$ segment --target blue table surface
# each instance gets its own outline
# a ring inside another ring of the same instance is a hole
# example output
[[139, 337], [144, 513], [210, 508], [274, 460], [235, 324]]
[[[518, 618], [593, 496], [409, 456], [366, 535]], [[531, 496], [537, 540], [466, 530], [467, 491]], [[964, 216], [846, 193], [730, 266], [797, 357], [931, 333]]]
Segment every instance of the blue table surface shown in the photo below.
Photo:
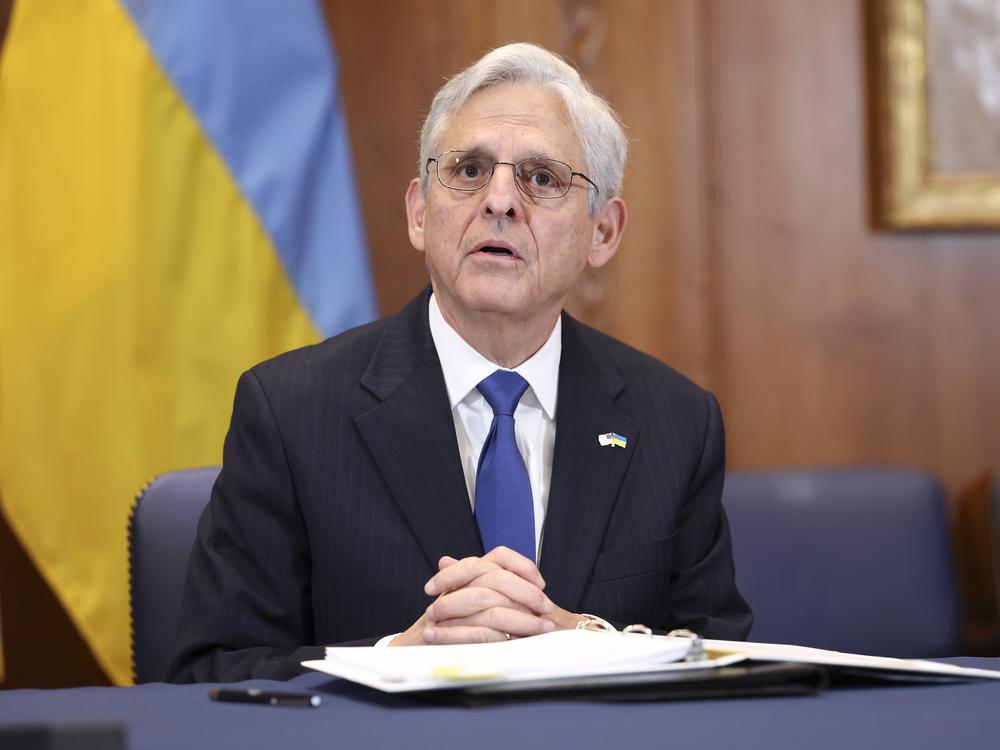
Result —
[[[0, 691], [0, 725], [47, 722], [124, 721], [130, 750], [193, 748], [282, 748], [293, 745], [339, 748], [407, 748], [431, 746], [519, 749], [536, 747], [641, 748], [656, 746], [711, 748], [933, 748], [1000, 748], [1000, 681], [945, 685], [898, 685], [831, 689], [815, 696], [710, 700], [634, 704], [551, 702], [472, 708], [431, 705], [411, 698], [385, 695], [318, 673], [309, 673], [288, 682], [252, 681], [238, 685], [283, 690], [316, 690], [324, 696], [320, 708], [289, 708], [213, 702], [206, 696], [210, 685], [175, 686], [159, 683], [130, 687]], [[1000, 659], [949, 659], [962, 665], [1000, 670]]]

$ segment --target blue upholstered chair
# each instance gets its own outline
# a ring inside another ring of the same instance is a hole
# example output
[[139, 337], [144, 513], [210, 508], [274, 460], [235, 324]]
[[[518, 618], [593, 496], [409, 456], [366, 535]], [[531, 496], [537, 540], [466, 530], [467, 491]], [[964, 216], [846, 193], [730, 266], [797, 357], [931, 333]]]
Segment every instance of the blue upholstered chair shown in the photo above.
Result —
[[905, 657], [924, 657], [954, 654], [959, 647], [960, 629], [959, 597], [954, 572], [942, 489], [933, 478], [913, 470], [869, 469], [731, 472], [726, 480], [724, 503], [731, 525], [738, 587], [754, 611], [755, 621], [749, 640], [796, 644], [852, 652]]
[[220, 470], [219, 466], [177, 471], [158, 476], [139, 493], [130, 516], [128, 539], [130, 567], [130, 588], [133, 676], [136, 683], [163, 681], [175, 633], [188, 563], [199, 518], [210, 497], [212, 486]]
[[[790, 643], [863, 653], [903, 656], [935, 656], [955, 653], [960, 627], [958, 597], [953, 572], [942, 491], [933, 479], [917, 472], [886, 469], [859, 470], [730, 472], [723, 497], [732, 530], [739, 588], [755, 612], [751, 640]], [[189, 556], [199, 517], [209, 498], [219, 467], [175, 471], [158, 477], [140, 492], [130, 518], [129, 540], [134, 680], [139, 683], [163, 680], [173, 640]], [[1000, 518], [1000, 490], [995, 500]]]

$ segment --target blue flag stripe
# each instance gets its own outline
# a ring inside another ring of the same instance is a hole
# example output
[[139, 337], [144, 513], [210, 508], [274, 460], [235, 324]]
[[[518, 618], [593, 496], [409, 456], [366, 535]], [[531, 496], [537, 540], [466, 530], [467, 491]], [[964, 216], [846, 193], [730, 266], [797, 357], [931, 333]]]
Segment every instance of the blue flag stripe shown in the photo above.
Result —
[[364, 231], [354, 182], [350, 145], [337, 90], [337, 66], [323, 16], [313, 0], [211, 0], [122, 0], [159, 62], [201, 124], [267, 231], [307, 312], [326, 336], [375, 318], [376, 311]]

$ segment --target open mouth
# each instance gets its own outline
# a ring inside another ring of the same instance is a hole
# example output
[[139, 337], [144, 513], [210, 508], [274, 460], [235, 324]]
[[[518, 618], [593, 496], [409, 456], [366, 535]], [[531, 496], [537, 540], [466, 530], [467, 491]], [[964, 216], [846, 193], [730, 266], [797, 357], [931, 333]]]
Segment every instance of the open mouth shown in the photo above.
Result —
[[513, 256], [512, 251], [506, 248], [493, 246], [485, 246], [479, 249], [479, 252], [507, 256]]

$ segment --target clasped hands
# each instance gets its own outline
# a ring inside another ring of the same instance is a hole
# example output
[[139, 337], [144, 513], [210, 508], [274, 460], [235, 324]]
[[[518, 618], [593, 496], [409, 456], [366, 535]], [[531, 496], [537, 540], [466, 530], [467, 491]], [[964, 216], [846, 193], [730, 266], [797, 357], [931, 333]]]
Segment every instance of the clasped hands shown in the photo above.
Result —
[[506, 547], [498, 547], [481, 557], [470, 557], [459, 560], [445, 555], [438, 562], [439, 571], [425, 584], [424, 591], [436, 599], [413, 625], [390, 642], [390, 646], [438, 644], [480, 643], [541, 634], [559, 629], [572, 629], [582, 617], [556, 606], [543, 592], [545, 583], [533, 561]]

